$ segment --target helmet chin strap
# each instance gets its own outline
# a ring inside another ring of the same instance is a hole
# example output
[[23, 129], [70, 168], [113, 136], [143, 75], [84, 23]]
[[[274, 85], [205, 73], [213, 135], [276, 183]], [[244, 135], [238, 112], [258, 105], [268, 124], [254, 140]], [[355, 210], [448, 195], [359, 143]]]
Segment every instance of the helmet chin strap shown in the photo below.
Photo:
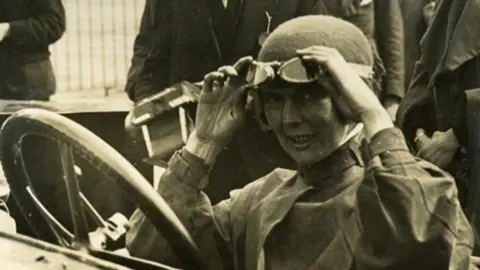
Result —
[[364, 126], [363, 123], [357, 123], [350, 131], [341, 142], [338, 147], [342, 146], [349, 141], [354, 137], [358, 135], [363, 129]]

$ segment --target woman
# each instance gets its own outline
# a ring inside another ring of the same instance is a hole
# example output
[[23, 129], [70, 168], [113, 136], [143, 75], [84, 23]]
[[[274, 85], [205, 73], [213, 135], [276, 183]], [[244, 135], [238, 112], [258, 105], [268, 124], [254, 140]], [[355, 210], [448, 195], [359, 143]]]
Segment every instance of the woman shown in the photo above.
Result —
[[56, 87], [55, 78], [50, 58], [49, 46], [60, 39], [65, 30], [65, 11], [61, 0], [0, 0], [0, 99], [29, 100], [49, 100], [50, 96], [55, 93]]
[[[210, 269], [472, 269], [469, 258], [472, 246], [472, 233], [459, 205], [454, 182], [450, 176], [429, 163], [417, 160], [409, 153], [402, 133], [394, 127], [389, 115], [368, 85], [372, 83], [373, 54], [366, 38], [358, 28], [347, 22], [327, 16], [307, 16], [291, 20], [281, 25], [266, 39], [256, 62], [248, 57], [240, 59], [234, 66], [227, 66], [206, 75], [197, 113], [196, 128], [184, 148], [173, 156], [156, 190], [166, 199], [195, 239]], [[262, 105], [259, 113], [276, 136], [282, 147], [298, 164], [298, 171], [278, 169], [239, 190], [231, 193], [231, 198], [213, 206], [202, 191], [208, 183], [208, 173], [221, 149], [225, 146], [245, 120], [246, 88], [256, 91]], [[127, 238], [131, 255], [153, 253], [159, 261], [166, 261], [171, 253], [161, 236], [138, 210], [132, 218], [132, 227]]]

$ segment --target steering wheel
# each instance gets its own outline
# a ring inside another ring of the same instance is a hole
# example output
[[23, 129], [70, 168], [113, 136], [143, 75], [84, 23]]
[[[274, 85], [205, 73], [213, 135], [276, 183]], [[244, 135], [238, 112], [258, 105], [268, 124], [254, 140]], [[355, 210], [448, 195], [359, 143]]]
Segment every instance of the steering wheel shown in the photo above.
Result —
[[[85, 199], [80, 192], [74, 167], [73, 152], [77, 153], [91, 164], [108, 179], [113, 179], [122, 190], [128, 198], [132, 200], [166, 239], [182, 263], [185, 269], [206, 269], [197, 247], [189, 233], [168, 205], [139, 172], [123, 157], [114, 149], [90, 131], [71, 120], [56, 113], [41, 109], [25, 109], [15, 113], [4, 122], [0, 132], [0, 153], [2, 165], [13, 195], [21, 211], [36, 234], [44, 240], [53, 241], [79, 251], [135, 269], [174, 269], [167, 266], [135, 258], [127, 257], [93, 247], [90, 240], [84, 209], [89, 210], [85, 205]], [[54, 141], [59, 147], [63, 172], [63, 184], [66, 188], [73, 224], [74, 234], [69, 233], [43, 206], [35, 195], [29, 175], [26, 170], [25, 164], [21, 149], [22, 143], [27, 136], [40, 136]]]

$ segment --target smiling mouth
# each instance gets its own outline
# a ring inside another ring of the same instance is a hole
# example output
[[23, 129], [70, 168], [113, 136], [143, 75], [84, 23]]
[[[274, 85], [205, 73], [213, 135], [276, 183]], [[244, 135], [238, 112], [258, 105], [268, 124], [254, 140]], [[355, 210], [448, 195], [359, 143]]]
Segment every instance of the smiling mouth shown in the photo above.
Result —
[[305, 135], [291, 136], [287, 136], [288, 139], [296, 148], [301, 149], [305, 149], [309, 147], [310, 145], [314, 140], [316, 136], [312, 134], [310, 135]]

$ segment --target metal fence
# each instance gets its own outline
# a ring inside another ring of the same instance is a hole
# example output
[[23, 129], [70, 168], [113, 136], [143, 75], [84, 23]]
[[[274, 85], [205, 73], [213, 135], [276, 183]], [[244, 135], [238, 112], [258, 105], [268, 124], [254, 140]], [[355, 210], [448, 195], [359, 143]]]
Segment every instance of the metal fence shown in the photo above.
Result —
[[66, 11], [67, 23], [67, 29], [64, 35], [58, 42], [51, 46], [52, 59], [57, 79], [57, 88], [59, 92], [68, 91], [94, 90], [103, 89], [120, 89], [125, 85], [127, 71], [133, 51], [133, 44], [146, 0], [63, 0]]

